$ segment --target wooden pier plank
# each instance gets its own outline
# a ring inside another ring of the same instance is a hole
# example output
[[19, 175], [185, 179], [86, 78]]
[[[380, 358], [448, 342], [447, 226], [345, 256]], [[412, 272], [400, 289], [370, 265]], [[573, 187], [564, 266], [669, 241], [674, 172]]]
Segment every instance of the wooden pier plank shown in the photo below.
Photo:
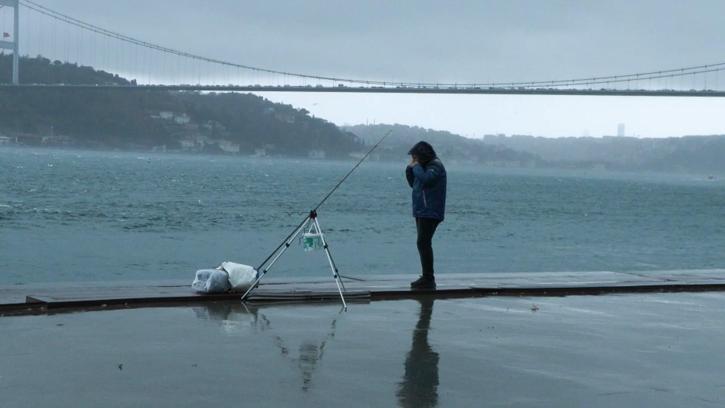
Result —
[[[725, 290], [725, 269], [713, 270], [625, 272], [570, 272], [441, 274], [437, 278], [438, 285], [437, 296], [487, 296], [504, 295], [533, 296], [618, 293], [632, 292]], [[0, 314], [4, 310], [103, 307], [127, 307], [140, 305], [239, 300], [242, 293], [206, 294], [194, 293], [188, 281], [139, 282], [67, 283], [52, 285], [20, 285], [0, 287]], [[337, 288], [333, 278], [316, 277], [312, 278], [266, 278], [255, 292], [249, 301], [271, 302], [276, 301], [337, 300]], [[372, 275], [360, 280], [345, 280], [345, 286], [351, 298], [364, 299], [413, 297], [422, 292], [410, 291], [409, 282], [416, 278], [412, 275]]]

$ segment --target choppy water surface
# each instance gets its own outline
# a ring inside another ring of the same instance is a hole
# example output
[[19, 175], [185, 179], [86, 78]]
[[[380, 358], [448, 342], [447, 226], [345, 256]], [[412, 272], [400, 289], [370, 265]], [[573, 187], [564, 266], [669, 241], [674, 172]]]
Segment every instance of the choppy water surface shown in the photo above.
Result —
[[[45, 150], [1, 148], [0, 161], [0, 284], [89, 280], [118, 280], [192, 278], [194, 270], [213, 266], [226, 259], [256, 265], [350, 167], [353, 162], [331, 162]], [[438, 272], [703, 269], [725, 267], [725, 183], [721, 177], [615, 174], [567, 171], [471, 169], [449, 166], [448, 214], [434, 241]], [[410, 215], [409, 190], [403, 176], [404, 157], [399, 165], [366, 162], [320, 211], [320, 219], [342, 272], [352, 275], [418, 272], [414, 225]], [[295, 246], [271, 272], [279, 276], [303, 276], [329, 274], [322, 254], [306, 254]]]

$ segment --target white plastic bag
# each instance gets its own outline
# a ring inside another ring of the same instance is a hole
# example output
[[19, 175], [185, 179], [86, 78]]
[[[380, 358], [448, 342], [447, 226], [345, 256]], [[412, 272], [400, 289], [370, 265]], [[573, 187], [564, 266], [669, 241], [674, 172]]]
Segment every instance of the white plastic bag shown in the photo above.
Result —
[[219, 268], [227, 273], [229, 282], [233, 290], [246, 290], [251, 286], [257, 277], [257, 271], [252, 266], [230, 262], [223, 262]]
[[191, 286], [195, 291], [203, 293], [222, 293], [227, 291], [230, 289], [230, 285], [227, 272], [217, 269], [204, 269], [196, 271], [196, 276]]

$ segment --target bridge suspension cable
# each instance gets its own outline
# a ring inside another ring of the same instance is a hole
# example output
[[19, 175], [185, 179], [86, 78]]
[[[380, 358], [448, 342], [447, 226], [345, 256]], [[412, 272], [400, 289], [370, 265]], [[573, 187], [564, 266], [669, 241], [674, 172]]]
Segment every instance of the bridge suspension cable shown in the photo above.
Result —
[[20, 0], [20, 5], [43, 15], [62, 22], [97, 34], [152, 50], [198, 61], [262, 73], [278, 75], [308, 80], [328, 81], [361, 85], [390, 87], [395, 86], [425, 88], [448, 87], [464, 87], [472, 88], [476, 87], [529, 88], [553, 88], [624, 83], [656, 79], [682, 77], [693, 75], [725, 71], [725, 62], [627, 74], [585, 77], [568, 79], [502, 82], [467, 82], [463, 83], [390, 81], [328, 76], [279, 70], [237, 63], [204, 56], [142, 40], [86, 22], [47, 7], [32, 0]]
[[139, 46], [170, 54], [220, 65], [224, 65], [259, 72], [282, 75], [301, 78], [341, 82], [347, 82], [374, 85], [385, 85], [398, 84], [390, 82], [343, 78], [290, 72], [259, 67], [236, 63], [203, 56], [145, 41], [138, 39], [94, 25], [61, 13], [46, 7], [31, 0], [21, 0], [21, 3], [24, 7], [65, 23], [102, 35]]

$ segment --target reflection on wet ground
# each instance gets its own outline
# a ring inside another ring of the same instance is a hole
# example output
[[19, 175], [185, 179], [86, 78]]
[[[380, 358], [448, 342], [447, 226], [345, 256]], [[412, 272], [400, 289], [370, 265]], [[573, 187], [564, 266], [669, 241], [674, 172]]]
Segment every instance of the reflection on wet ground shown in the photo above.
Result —
[[552, 298], [419, 299], [354, 305], [343, 314], [337, 305], [308, 305], [247, 307], [238, 303], [220, 303], [201, 306], [0, 318], [0, 407], [53, 406], [262, 406], [342, 406], [463, 407], [496, 406], [605, 407], [612, 406], [641, 407], [722, 406], [725, 383], [721, 375], [725, 360], [725, 322], [722, 318], [725, 294], [705, 293]]
[[404, 375], [397, 394], [400, 407], [429, 407], [436, 406], [438, 397], [437, 390], [439, 384], [438, 373], [438, 367], [439, 355], [431, 347], [428, 340], [428, 336], [434, 301], [432, 298], [419, 299], [420, 311], [418, 322], [413, 330], [411, 351], [406, 356]]

